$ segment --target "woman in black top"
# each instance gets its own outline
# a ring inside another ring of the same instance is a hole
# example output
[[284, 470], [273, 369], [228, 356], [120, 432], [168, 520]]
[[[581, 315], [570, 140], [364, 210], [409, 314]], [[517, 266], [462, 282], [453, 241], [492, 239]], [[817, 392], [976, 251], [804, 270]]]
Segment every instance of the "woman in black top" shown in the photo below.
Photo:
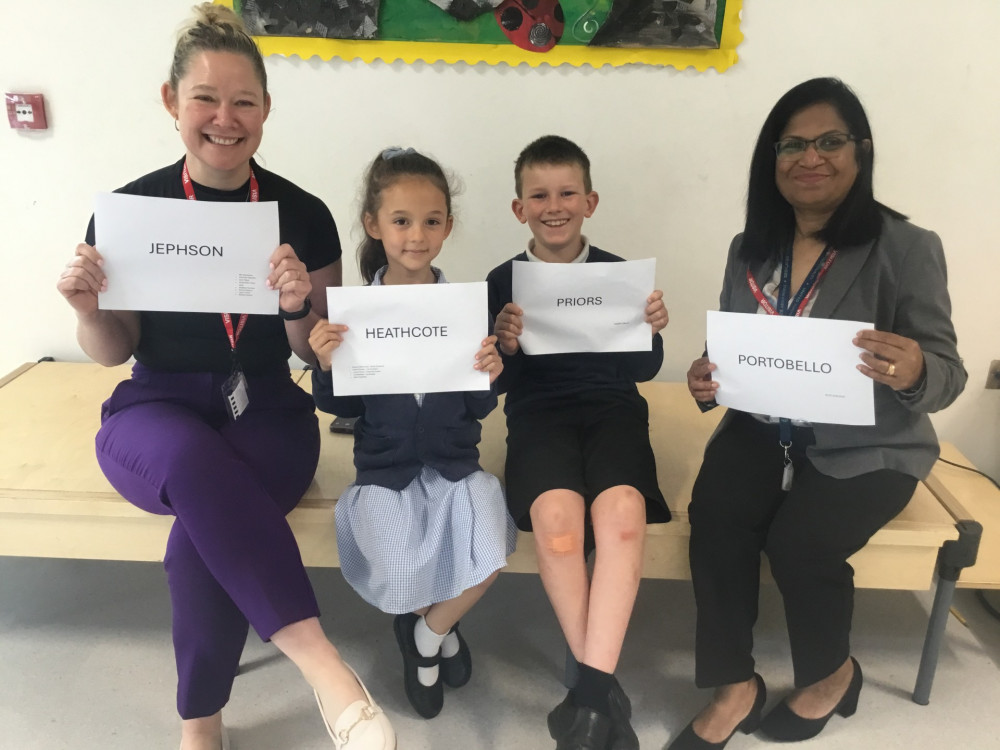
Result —
[[[282, 243], [272, 254], [268, 286], [279, 291], [279, 316], [99, 310], [98, 296], [108, 285], [92, 224], [57, 286], [78, 315], [78, 341], [89, 356], [108, 367], [136, 358], [132, 379], [120, 383], [104, 406], [96, 442], [99, 463], [112, 485], [131, 502], [149, 512], [176, 516], [164, 556], [173, 608], [173, 631], [179, 681], [177, 702], [182, 721], [182, 750], [228, 747], [220, 713], [228, 700], [250, 624], [293, 660], [314, 690], [336, 748], [383, 750], [396, 747], [392, 726], [322, 631], [317, 604], [285, 515], [297, 504], [313, 478], [320, 448], [313, 400], [290, 380], [288, 362], [290, 352], [312, 361], [307, 333], [326, 312], [325, 287], [341, 284], [340, 250], [335, 223], [321, 201], [252, 162], [270, 106], [262, 56], [238, 17], [226, 8], [204, 3], [178, 39], [169, 81], [162, 86], [162, 96], [186, 147], [185, 159], [130, 183], [118, 192], [157, 197], [219, 201], [278, 200]], [[250, 402], [234, 420], [226, 394], [234, 390], [233, 376], [244, 379]]]

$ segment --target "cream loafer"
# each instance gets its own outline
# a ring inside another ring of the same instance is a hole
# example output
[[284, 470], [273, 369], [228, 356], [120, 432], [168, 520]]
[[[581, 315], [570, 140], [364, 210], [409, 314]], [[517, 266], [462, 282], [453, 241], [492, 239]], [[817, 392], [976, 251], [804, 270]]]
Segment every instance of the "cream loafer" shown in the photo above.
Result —
[[337, 750], [396, 750], [396, 737], [390, 721], [381, 708], [376, 704], [371, 695], [355, 671], [350, 666], [346, 665], [355, 677], [366, 697], [365, 701], [359, 700], [349, 705], [334, 721], [332, 725], [327, 717], [318, 693], [314, 692], [325, 726]]

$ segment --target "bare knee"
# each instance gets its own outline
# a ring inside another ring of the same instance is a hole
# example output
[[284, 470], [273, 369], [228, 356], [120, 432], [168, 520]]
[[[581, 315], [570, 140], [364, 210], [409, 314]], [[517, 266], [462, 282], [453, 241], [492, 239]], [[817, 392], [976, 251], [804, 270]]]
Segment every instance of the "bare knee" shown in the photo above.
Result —
[[564, 491], [545, 492], [533, 503], [530, 513], [538, 551], [547, 555], [561, 557], [582, 554], [584, 513], [583, 499], [575, 493]]
[[599, 495], [590, 509], [596, 536], [603, 538], [609, 537], [614, 541], [625, 543], [634, 543], [644, 538], [646, 527], [646, 509], [644, 496], [633, 487], [623, 485], [610, 488]]

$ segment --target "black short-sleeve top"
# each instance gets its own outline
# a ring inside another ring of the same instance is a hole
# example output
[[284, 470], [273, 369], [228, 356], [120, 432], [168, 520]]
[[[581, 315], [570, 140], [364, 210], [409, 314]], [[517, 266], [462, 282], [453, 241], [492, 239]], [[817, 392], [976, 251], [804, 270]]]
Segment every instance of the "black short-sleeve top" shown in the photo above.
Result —
[[[135, 356], [137, 361], [152, 369], [173, 372], [228, 372], [232, 367], [231, 349], [221, 314], [212, 313], [186, 313], [143, 311], [140, 315], [141, 333]], [[251, 165], [259, 186], [260, 201], [278, 201], [280, 243], [288, 243], [310, 272], [339, 261], [342, 253], [336, 225], [330, 211], [320, 199], [251, 161]], [[250, 315], [237, 345], [237, 359], [248, 375], [285, 371], [291, 352], [283, 321], [276, 315]], [[154, 197], [185, 199], [181, 176], [184, 163], [183, 158], [177, 163], [145, 175], [114, 192]], [[233, 191], [218, 190], [193, 183], [197, 200], [242, 202], [248, 199], [249, 179], [246, 184]], [[94, 218], [90, 220], [85, 242], [94, 246]]]

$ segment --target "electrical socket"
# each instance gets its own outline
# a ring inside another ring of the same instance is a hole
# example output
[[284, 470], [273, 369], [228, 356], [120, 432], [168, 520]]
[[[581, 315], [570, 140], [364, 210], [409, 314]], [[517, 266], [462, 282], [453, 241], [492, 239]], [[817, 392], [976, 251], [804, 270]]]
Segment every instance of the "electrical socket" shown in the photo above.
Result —
[[990, 366], [985, 387], [987, 389], [1000, 389], [1000, 360], [993, 360]]

